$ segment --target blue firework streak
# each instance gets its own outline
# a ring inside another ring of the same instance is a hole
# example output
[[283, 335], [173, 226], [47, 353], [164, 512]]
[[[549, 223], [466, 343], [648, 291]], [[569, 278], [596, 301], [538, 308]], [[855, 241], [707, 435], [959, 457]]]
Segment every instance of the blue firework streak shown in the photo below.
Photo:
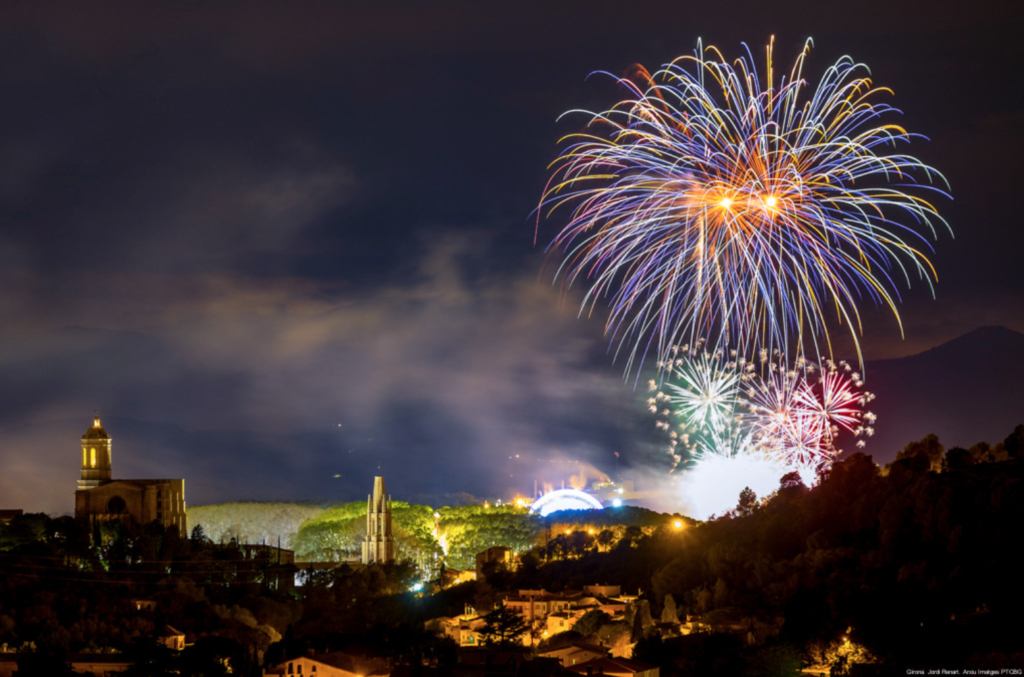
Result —
[[889, 307], [899, 321], [897, 282], [908, 285], [915, 276], [931, 285], [937, 276], [924, 251], [939, 226], [949, 229], [926, 195], [945, 195], [945, 179], [934, 169], [896, 150], [915, 136], [881, 119], [899, 111], [875, 100], [890, 90], [873, 87], [865, 66], [844, 57], [828, 69], [815, 87], [802, 78], [811, 44], [809, 40], [789, 73], [777, 77], [772, 68], [772, 44], [768, 45], [764, 80], [757, 74], [751, 54], [730, 63], [713, 46], [680, 58], [651, 75], [640, 67], [630, 79], [617, 79], [632, 95], [608, 111], [589, 114], [586, 131], [567, 136], [541, 203], [540, 216], [568, 207], [569, 220], [550, 246], [566, 254], [559, 271], [569, 284], [587, 285], [582, 311], [607, 298], [611, 306], [606, 331], [628, 353], [627, 372], [652, 349], [663, 367], [669, 362], [671, 347], [706, 340], [709, 347], [731, 345], [742, 354], [779, 350], [784, 353], [831, 354], [828, 321], [846, 325], [860, 357], [858, 303], [864, 298]]

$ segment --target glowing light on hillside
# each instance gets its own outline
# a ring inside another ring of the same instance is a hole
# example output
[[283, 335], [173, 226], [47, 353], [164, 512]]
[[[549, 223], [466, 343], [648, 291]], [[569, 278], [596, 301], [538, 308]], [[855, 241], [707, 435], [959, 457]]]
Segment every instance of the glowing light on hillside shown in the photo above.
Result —
[[530, 509], [532, 513], [537, 513], [545, 517], [553, 512], [564, 510], [599, 510], [604, 507], [592, 496], [576, 489], [561, 489], [546, 494], [533, 503]]

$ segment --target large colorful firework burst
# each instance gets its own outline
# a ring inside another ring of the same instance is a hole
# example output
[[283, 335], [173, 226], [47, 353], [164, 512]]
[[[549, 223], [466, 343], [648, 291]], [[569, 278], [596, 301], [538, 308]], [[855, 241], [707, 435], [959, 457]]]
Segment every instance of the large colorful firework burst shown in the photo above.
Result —
[[632, 95], [608, 111], [590, 114], [586, 131], [568, 135], [542, 199], [538, 219], [565, 205], [571, 208], [569, 221], [550, 245], [567, 254], [559, 271], [569, 283], [587, 283], [583, 309], [610, 295], [610, 312], [606, 329], [628, 353], [627, 372], [651, 349], [666, 363], [672, 346], [691, 345], [703, 337], [713, 347], [729, 344], [748, 355], [762, 349], [790, 354], [832, 354], [827, 323], [833, 320], [848, 327], [860, 359], [858, 299], [865, 297], [889, 307], [899, 321], [897, 277], [909, 285], [913, 275], [932, 283], [936, 273], [922, 250], [945, 222], [924, 195], [944, 193], [945, 179], [934, 169], [897, 150], [916, 135], [881, 119], [899, 111], [875, 100], [889, 89], [873, 87], [865, 66], [845, 56], [827, 70], [815, 87], [805, 81], [802, 70], [812, 42], [808, 41], [788, 75], [774, 73], [770, 42], [763, 80], [750, 53], [730, 64], [714, 46], [677, 59], [652, 75], [639, 66], [631, 77], [617, 79]]

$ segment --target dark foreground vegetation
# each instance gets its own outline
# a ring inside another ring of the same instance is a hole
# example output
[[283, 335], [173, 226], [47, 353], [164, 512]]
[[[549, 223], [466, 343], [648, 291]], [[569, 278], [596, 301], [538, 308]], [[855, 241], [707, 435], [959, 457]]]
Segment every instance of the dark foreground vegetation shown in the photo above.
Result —
[[[424, 620], [461, 613], [467, 604], [486, 614], [505, 590], [579, 588], [586, 584], [616, 584], [641, 597], [631, 611], [628, 631], [636, 659], [660, 665], [663, 675], [790, 675], [802, 665], [833, 663], [840, 672], [861, 661], [920, 668], [1022, 668], [1024, 585], [1019, 557], [1024, 501], [1024, 427], [1019, 427], [1001, 445], [945, 450], [933, 436], [908, 446], [891, 466], [880, 468], [859, 452], [837, 464], [813, 490], [788, 477], [775, 495], [763, 500], [746, 494], [733, 512], [713, 522], [675, 527], [673, 518], [636, 510], [619, 513], [628, 524], [598, 524], [596, 515], [559, 515], [541, 523], [517, 570], [491, 569], [487, 581], [409, 592], [420, 573], [414, 563], [354, 569], [347, 566], [305, 574], [306, 585], [292, 589], [282, 582], [295, 571], [270, 560], [246, 562], [239, 546], [214, 544], [198, 529], [186, 540], [153, 524], [134, 534], [117, 526], [96, 534], [68, 519], [26, 514], [0, 527], [0, 644], [23, 651], [24, 661], [47, 661], [60, 666], [68, 652], [118, 650], [139, 657], [133, 675], [223, 674], [225, 657], [237, 675], [258, 675], [261, 664], [296, 655], [311, 646], [321, 650], [360, 646], [411, 666], [429, 658], [443, 664], [454, 660], [454, 645], [424, 631]], [[167, 624], [185, 632], [196, 644], [177, 656], [165, 652], [153, 642]], [[698, 617], [695, 634], [674, 638], [659, 631], [656, 619]], [[607, 640], [607, 619], [589, 618], [576, 635]], [[152, 610], [138, 609], [138, 599], [156, 602]]]

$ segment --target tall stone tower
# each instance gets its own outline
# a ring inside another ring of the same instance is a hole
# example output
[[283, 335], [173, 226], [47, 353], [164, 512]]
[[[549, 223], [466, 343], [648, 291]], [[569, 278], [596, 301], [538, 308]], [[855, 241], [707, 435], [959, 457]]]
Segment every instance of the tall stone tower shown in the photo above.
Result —
[[392, 506], [390, 497], [386, 498], [384, 480], [383, 476], [376, 476], [374, 480], [374, 488], [372, 496], [368, 496], [367, 529], [366, 539], [362, 545], [362, 564], [394, 562], [394, 541], [392, 531]]
[[98, 415], [91, 426], [81, 438], [82, 454], [82, 460], [81, 475], [77, 485], [78, 490], [93, 489], [111, 481], [111, 451], [112, 439], [101, 425]]

